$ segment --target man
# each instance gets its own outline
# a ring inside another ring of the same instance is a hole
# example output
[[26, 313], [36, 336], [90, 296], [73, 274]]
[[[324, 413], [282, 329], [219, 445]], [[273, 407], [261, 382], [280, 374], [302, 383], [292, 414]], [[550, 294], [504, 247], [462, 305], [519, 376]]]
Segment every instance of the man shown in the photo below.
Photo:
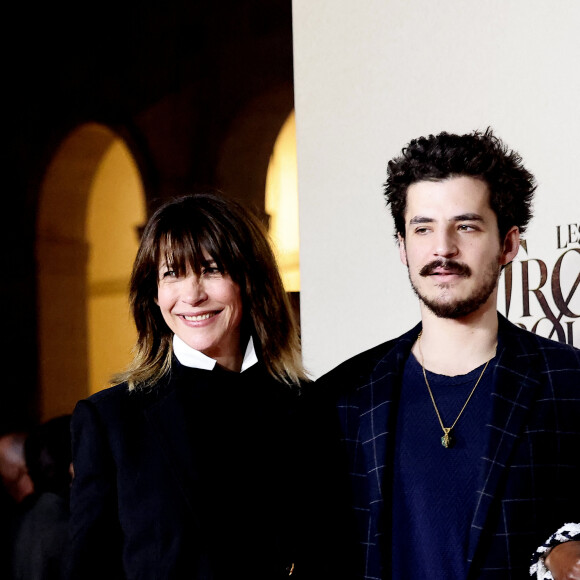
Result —
[[66, 547], [68, 542], [69, 494], [71, 479], [71, 451], [70, 416], [66, 415], [51, 419], [37, 426], [30, 431], [25, 444], [25, 455], [28, 472], [34, 486], [34, 494], [19, 515], [13, 535], [12, 576], [13, 580], [52, 580], [64, 577]]
[[0, 578], [11, 578], [12, 554], [12, 546], [14, 530], [17, 521], [29, 502], [34, 490], [33, 484], [27, 470], [24, 448], [27, 436], [25, 432], [16, 431], [6, 433], [0, 436]]
[[25, 457], [24, 448], [27, 435], [23, 432], [12, 432], [0, 436], [0, 479], [5, 489], [16, 503], [20, 503], [33, 492], [33, 484], [31, 479], [28, 474]]
[[[516, 152], [510, 151], [489, 131], [460, 136], [445, 133], [411, 141], [398, 157], [389, 162], [385, 194], [394, 219], [401, 258], [420, 303], [421, 323], [404, 335], [358, 355], [331, 371], [317, 383], [334, 395], [351, 485], [352, 500], [361, 551], [361, 576], [367, 579], [506, 579], [527, 577], [532, 553], [566, 522], [579, 522], [580, 456], [580, 350], [536, 336], [513, 325], [496, 312], [500, 271], [517, 255], [520, 235], [530, 220], [534, 181]], [[580, 542], [573, 540], [555, 547], [545, 561], [557, 578], [574, 578], [580, 568]]]

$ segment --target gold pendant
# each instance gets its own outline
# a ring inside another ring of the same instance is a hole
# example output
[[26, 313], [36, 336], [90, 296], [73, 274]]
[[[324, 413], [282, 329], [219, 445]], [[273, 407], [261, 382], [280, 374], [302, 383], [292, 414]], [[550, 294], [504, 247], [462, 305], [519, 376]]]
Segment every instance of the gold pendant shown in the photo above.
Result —
[[441, 438], [441, 443], [444, 448], [450, 448], [452, 445], [452, 438], [450, 434], [451, 429], [449, 428], [445, 428], [444, 430], [444, 434]]

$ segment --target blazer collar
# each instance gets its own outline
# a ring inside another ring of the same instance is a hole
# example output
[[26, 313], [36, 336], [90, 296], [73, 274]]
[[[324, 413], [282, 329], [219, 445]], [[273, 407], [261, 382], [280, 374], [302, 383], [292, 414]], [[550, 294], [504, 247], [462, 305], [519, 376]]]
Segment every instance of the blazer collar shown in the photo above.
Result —
[[404, 365], [421, 329], [420, 324], [396, 340], [386, 344], [387, 351], [376, 360], [370, 373], [358, 390], [360, 415], [359, 420], [360, 429], [359, 438], [363, 451], [367, 473], [373, 475], [369, 480], [369, 503], [378, 510], [385, 496], [389, 498], [390, 494], [387, 488], [390, 484], [390, 467], [384, 468], [391, 465], [396, 423], [397, 407]]
[[518, 328], [498, 313], [499, 319], [498, 348], [498, 361], [494, 371], [494, 388], [492, 394], [492, 414], [490, 423], [487, 427], [487, 446], [480, 464], [480, 476], [477, 501], [471, 529], [468, 553], [468, 560], [473, 561], [493, 500], [498, 496], [498, 489], [511, 463], [511, 457], [528, 421], [531, 407], [536, 397], [540, 374], [538, 354], [528, 333]]
[[188, 369], [184, 367], [174, 358], [169, 375], [164, 378], [161, 383], [154, 388], [144, 405], [143, 412], [158, 440], [168, 463], [170, 471], [176, 482], [189, 508], [195, 513], [196, 509], [192, 491], [198, 488], [199, 474], [197, 469], [198, 461], [191, 443], [191, 437], [188, 427], [190, 422], [186, 412], [189, 407], [186, 399], [191, 396], [192, 385], [187, 383], [186, 375], [195, 373], [196, 377], [195, 389], [204, 389], [211, 388], [210, 382], [216, 371], [210, 371], [199, 369]]

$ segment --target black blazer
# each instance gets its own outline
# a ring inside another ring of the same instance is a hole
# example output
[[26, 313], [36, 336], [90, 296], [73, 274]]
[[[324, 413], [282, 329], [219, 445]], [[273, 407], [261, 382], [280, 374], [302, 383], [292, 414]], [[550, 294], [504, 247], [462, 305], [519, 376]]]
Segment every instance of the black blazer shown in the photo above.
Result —
[[72, 420], [74, 480], [71, 492], [70, 579], [96, 578], [221, 580], [234, 578], [273, 579], [287, 577], [295, 558], [295, 523], [299, 520], [294, 482], [298, 452], [294, 445], [296, 394], [292, 389], [273, 380], [260, 363], [240, 374], [219, 370], [209, 371], [187, 368], [174, 361], [170, 376], [151, 390], [130, 392], [125, 384], [109, 388], [77, 404]]
[[[481, 458], [475, 511], [468, 540], [469, 578], [502, 580], [527, 578], [530, 559], [535, 549], [566, 522], [580, 521], [580, 503], [578, 489], [580, 478], [580, 350], [534, 335], [515, 326], [500, 315], [499, 328], [498, 363], [494, 370], [495, 387], [492, 396], [492, 416], [490, 424], [486, 425], [487, 449]], [[403, 367], [420, 330], [420, 325], [398, 338], [380, 345], [345, 362], [319, 380], [317, 384], [334, 399], [351, 482], [354, 512], [357, 516], [362, 557], [360, 576], [372, 580], [390, 578], [391, 494], [395, 424]]]

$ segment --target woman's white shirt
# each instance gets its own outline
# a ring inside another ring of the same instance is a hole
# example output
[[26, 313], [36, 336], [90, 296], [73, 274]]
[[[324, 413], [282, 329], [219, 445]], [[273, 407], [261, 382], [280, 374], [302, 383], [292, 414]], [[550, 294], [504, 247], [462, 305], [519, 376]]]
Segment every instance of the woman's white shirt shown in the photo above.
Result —
[[[218, 361], [192, 348], [176, 335], [173, 335], [173, 351], [178, 361], [184, 366], [192, 368], [196, 368], [206, 370], [213, 370]], [[258, 362], [257, 354], [254, 347], [253, 338], [250, 336], [245, 352], [240, 373], [243, 372]]]

